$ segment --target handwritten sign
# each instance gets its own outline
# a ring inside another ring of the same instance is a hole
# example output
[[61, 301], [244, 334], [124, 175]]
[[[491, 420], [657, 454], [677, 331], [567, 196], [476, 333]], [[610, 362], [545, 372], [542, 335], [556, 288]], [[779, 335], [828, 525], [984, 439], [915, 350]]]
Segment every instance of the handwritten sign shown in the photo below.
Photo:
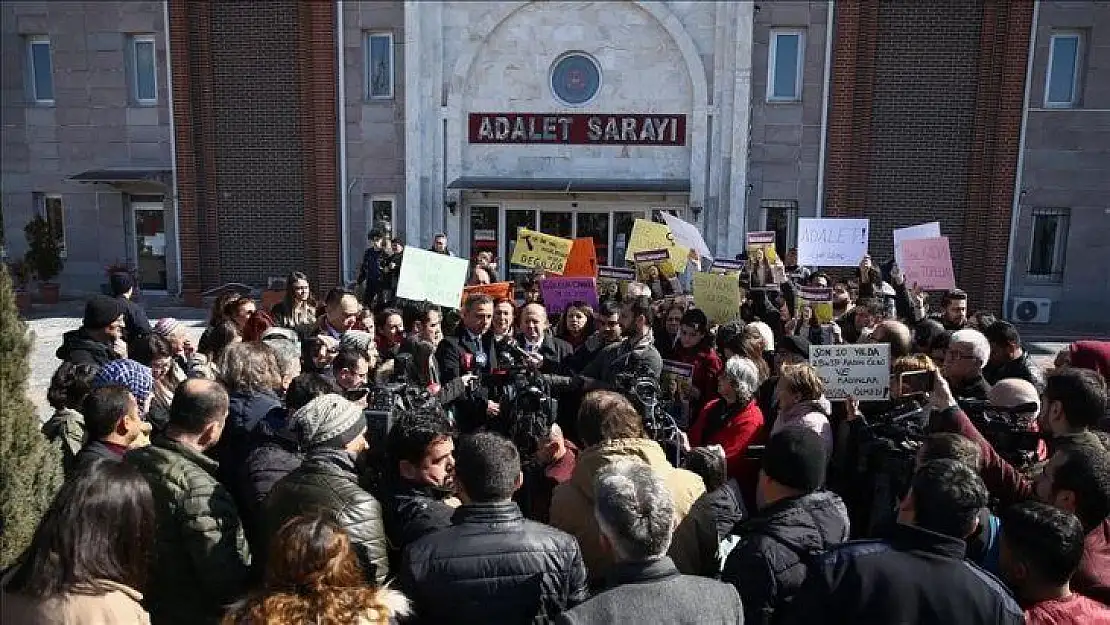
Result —
[[774, 231], [761, 231], [759, 232], [749, 232], [746, 237], [747, 241], [747, 249], [749, 260], [753, 259], [757, 250], [761, 251], [769, 263], [774, 263], [778, 260], [775, 248], [776, 234]]
[[939, 222], [930, 222], [924, 224], [893, 230], [895, 262], [900, 268], [904, 266], [904, 262], [901, 251], [901, 243], [905, 241], [923, 239], [937, 238], [942, 236]]
[[800, 309], [804, 305], [808, 305], [814, 313], [820, 323], [824, 324], [831, 323], [833, 319], [832, 292], [832, 288], [812, 287], [798, 287], [797, 302], [796, 308]]
[[798, 264], [812, 266], [849, 267], [857, 266], [867, 252], [869, 237], [869, 219], [858, 219], [803, 218], [799, 220], [798, 249]]
[[594, 311], [598, 308], [598, 295], [594, 277], [548, 277], [540, 283], [545, 307], [549, 313], [560, 313], [566, 310], [569, 305], [579, 301], [587, 302]]
[[878, 400], [887, 399], [889, 392], [890, 362], [890, 345], [882, 343], [854, 345], [811, 345], [809, 362], [815, 368], [825, 387], [825, 396], [829, 399], [842, 399], [850, 396], [860, 400]]
[[403, 256], [398, 279], [397, 297], [418, 301], [425, 301], [448, 308], [454, 308], [458, 306], [461, 299], [469, 265], [467, 259], [448, 256], [410, 246]]
[[512, 299], [513, 295], [513, 284], [510, 282], [498, 282], [498, 283], [464, 286], [461, 303], [465, 303], [466, 299], [473, 294], [486, 294], [496, 301], [500, 299]]
[[679, 244], [695, 251], [703, 258], [713, 257], [701, 233], [696, 226], [673, 215], [663, 210], [661, 213], [663, 220], [673, 233], [675, 241]]
[[746, 266], [746, 261], [725, 259], [715, 259], [709, 269], [709, 273], [722, 274], [735, 274], [744, 273]]
[[557, 273], [563, 273], [573, 245], [572, 240], [545, 234], [525, 228], [520, 227], [510, 263], [529, 268], [541, 268], [546, 271]]
[[727, 323], [738, 316], [740, 304], [740, 292], [735, 276], [699, 272], [694, 274], [693, 291], [695, 305], [704, 312], [712, 323], [717, 324]]
[[663, 360], [660, 378], [660, 389], [667, 398], [686, 395], [692, 383], [693, 371], [693, 365], [671, 360]]
[[592, 237], [574, 239], [572, 248], [567, 260], [566, 266], [561, 274], [564, 277], [596, 277], [598, 265], [595, 245]]
[[678, 244], [670, 228], [666, 225], [642, 219], [636, 219], [634, 223], [627, 249], [625, 260], [633, 261], [635, 252], [662, 249], [668, 250], [673, 267], [685, 267], [688, 249]]
[[933, 238], [901, 241], [901, 250], [904, 262], [903, 270], [905, 274], [906, 284], [912, 287], [915, 283], [924, 290], [948, 290], [956, 287], [950, 252], [949, 241], [947, 237]]
[[634, 256], [640, 280], [647, 282], [652, 279], [650, 268], [655, 267], [660, 275], [657, 277], [667, 279], [675, 277], [675, 270], [671, 263], [669, 252], [665, 249], [636, 252]]

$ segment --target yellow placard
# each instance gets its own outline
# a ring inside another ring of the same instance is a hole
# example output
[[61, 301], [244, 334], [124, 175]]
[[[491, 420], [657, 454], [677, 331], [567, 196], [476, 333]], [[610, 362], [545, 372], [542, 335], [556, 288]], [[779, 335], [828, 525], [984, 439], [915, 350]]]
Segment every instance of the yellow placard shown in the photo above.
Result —
[[631, 232], [626, 254], [625, 260], [634, 262], [634, 254], [638, 252], [662, 249], [666, 249], [669, 253], [671, 264], [677, 271], [685, 270], [689, 249], [676, 243], [673, 233], [667, 225], [642, 219], [636, 219]]
[[531, 269], [538, 267], [546, 271], [561, 274], [564, 270], [573, 245], [573, 240], [545, 234], [525, 228], [520, 228], [518, 234], [513, 254], [510, 262]]
[[735, 319], [739, 314], [741, 299], [740, 289], [735, 275], [723, 275], [698, 272], [694, 274], [693, 291], [695, 306], [703, 311], [712, 323], [720, 325]]
[[778, 262], [777, 254], [775, 249], [776, 233], [773, 231], [763, 231], [759, 232], [749, 232], [746, 237], [747, 241], [747, 247], [749, 262], [754, 258], [756, 250], [760, 250], [770, 264], [774, 264]]

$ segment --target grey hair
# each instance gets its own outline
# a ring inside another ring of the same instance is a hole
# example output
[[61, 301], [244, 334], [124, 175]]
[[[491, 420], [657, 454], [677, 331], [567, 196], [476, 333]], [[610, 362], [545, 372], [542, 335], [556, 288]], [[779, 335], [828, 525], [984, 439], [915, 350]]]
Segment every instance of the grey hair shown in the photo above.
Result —
[[987, 339], [982, 333], [974, 329], [966, 328], [957, 331], [952, 334], [949, 345], [964, 344], [970, 345], [973, 349], [974, 356], [979, 362], [980, 371], [987, 364], [990, 353], [990, 345]]
[[288, 334], [275, 332], [271, 329], [263, 336], [262, 341], [274, 351], [280, 373], [284, 378], [293, 378], [300, 374], [301, 347], [299, 339], [295, 333], [290, 330]]
[[753, 398], [759, 386], [759, 372], [757, 366], [748, 358], [738, 355], [734, 355], [725, 363], [724, 371], [730, 383], [736, 391], [739, 403], [746, 404]]
[[603, 468], [597, 476], [595, 486], [595, 515], [600, 531], [611, 541], [617, 560], [634, 562], [656, 559], [666, 554], [672, 539], [675, 515], [673, 497], [661, 479], [646, 463], [632, 461], [621, 461]]

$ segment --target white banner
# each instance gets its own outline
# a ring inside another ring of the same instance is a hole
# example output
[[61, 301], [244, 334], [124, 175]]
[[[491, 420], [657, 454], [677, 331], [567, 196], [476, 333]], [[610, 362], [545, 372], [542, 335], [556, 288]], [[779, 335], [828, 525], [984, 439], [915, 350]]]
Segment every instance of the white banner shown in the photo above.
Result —
[[890, 345], [883, 343], [853, 345], [811, 345], [809, 361], [825, 385], [825, 394], [828, 399], [842, 399], [850, 396], [860, 400], [880, 400], [888, 398], [889, 392], [890, 364]]
[[427, 301], [445, 308], [458, 308], [460, 303], [469, 265], [467, 259], [448, 256], [410, 246], [404, 249], [398, 281], [397, 297], [418, 301]]
[[869, 219], [808, 218], [800, 218], [799, 222], [798, 243], [798, 264], [803, 266], [848, 267], [857, 267], [867, 253], [869, 237]]
[[[662, 217], [671, 230], [677, 243], [698, 252], [702, 259], [712, 258], [712, 255], [701, 233], [696, 226], [670, 214], [666, 211], [661, 211]], [[674, 268], [679, 272], [684, 271], [684, 266]]]

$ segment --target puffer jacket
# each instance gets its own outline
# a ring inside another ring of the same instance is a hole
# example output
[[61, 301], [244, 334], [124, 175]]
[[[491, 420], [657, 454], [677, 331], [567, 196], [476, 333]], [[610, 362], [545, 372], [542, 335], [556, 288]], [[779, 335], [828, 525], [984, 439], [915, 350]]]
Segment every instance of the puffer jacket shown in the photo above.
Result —
[[56, 357], [61, 360], [75, 364], [89, 364], [99, 367], [121, 357], [113, 350], [113, 346], [96, 340], [89, 336], [86, 330], [82, 328], [67, 332], [63, 336], [63, 343], [56, 352]]
[[697, 575], [710, 578], [718, 577], [721, 567], [721, 541], [729, 535], [735, 525], [749, 518], [740, 487], [735, 480], [730, 480], [724, 484], [698, 498], [688, 514], [676, 527], [668, 554], [680, 572], [687, 575]]
[[265, 541], [274, 536], [284, 523], [295, 516], [321, 511], [330, 513], [342, 529], [347, 533], [369, 582], [383, 584], [389, 576], [386, 539], [381, 505], [372, 495], [360, 487], [354, 461], [350, 454], [342, 450], [322, 449], [310, 450], [302, 464], [275, 484], [266, 501], [261, 524]]
[[264, 529], [261, 522], [265, 499], [278, 481], [300, 466], [303, 460], [303, 455], [295, 442], [280, 435], [268, 435], [252, 448], [237, 471], [233, 493], [240, 510], [247, 536], [253, 551], [257, 552], [263, 542], [260, 538]]
[[405, 547], [426, 535], [450, 526], [455, 509], [445, 502], [445, 497], [426, 486], [419, 485], [397, 478], [385, 487], [383, 494], [383, 505], [385, 512], [385, 527], [391, 550], [399, 554]]
[[687, 470], [674, 468], [669, 462], [661, 446], [653, 440], [640, 438], [608, 441], [586, 449], [579, 456], [571, 480], [556, 487], [552, 497], [550, 524], [578, 538], [591, 583], [603, 582], [606, 571], [613, 563], [612, 555], [601, 549], [599, 532], [594, 513], [595, 492], [594, 479], [603, 467], [625, 460], [636, 460], [647, 463], [663, 480], [674, 498], [676, 522], [680, 522], [688, 513], [696, 500], [705, 492], [705, 485], [699, 476]]
[[155, 500], [158, 526], [155, 555], [149, 581], [144, 589], [146, 606], [156, 623], [171, 625], [200, 625], [218, 622], [226, 605], [240, 597], [246, 589], [251, 556], [235, 505], [229, 493], [216, 479], [217, 463], [199, 452], [165, 436], [156, 436], [151, 445], [128, 452], [124, 460], [135, 466], [149, 482]]
[[799, 497], [781, 500], [760, 511], [759, 515], [738, 525], [734, 530], [741, 540], [727, 557], [721, 579], [736, 586], [741, 596], [746, 622], [753, 625], [776, 623], [775, 614], [790, 602], [805, 581], [810, 564], [814, 557], [846, 541], [849, 535], [849, 521], [844, 503], [835, 493], [823, 491]]
[[68, 471], [74, 459], [86, 443], [87, 431], [83, 416], [80, 412], [69, 408], [63, 408], [55, 412], [43, 425], [41, 431], [48, 441], [60, 444], [63, 452], [63, 467]]
[[561, 612], [584, 601], [587, 595], [585, 570], [579, 549], [573, 537], [542, 524], [526, 520], [516, 503], [510, 501], [462, 505], [452, 516], [452, 526], [428, 535], [409, 546], [404, 553], [400, 588], [414, 603], [418, 622], [441, 625], [486, 623], [493, 624], [547, 623]]

